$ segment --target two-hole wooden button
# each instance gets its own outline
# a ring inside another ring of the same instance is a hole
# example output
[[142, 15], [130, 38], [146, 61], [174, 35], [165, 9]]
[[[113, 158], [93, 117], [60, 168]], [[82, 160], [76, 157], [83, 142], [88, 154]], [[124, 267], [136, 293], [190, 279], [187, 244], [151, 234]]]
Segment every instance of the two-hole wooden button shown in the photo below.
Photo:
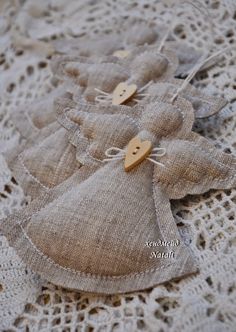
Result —
[[130, 99], [136, 93], [137, 89], [137, 85], [136, 84], [132, 84], [128, 85], [126, 82], [122, 82], [118, 84], [113, 92], [112, 100], [112, 104], [114, 105], [118, 105], [122, 104]]
[[130, 51], [126, 50], [118, 50], [114, 52], [113, 55], [114, 56], [118, 58], [123, 59], [130, 55]]
[[152, 149], [152, 143], [149, 141], [144, 141], [142, 142], [139, 137], [136, 136], [129, 142], [126, 153], [124, 165], [125, 169], [125, 171], [129, 171], [141, 163], [150, 153]]

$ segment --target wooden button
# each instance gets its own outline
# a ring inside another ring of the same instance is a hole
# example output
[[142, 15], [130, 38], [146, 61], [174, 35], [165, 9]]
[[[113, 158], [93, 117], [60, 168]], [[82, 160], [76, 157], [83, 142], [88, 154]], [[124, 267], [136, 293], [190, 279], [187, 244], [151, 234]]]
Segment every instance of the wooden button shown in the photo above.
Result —
[[114, 52], [113, 55], [114, 56], [115, 56], [122, 59], [128, 57], [126, 56], [130, 55], [130, 51], [126, 50], [118, 50]]
[[119, 83], [113, 92], [112, 104], [114, 105], [118, 105], [122, 104], [128, 100], [136, 93], [137, 89], [137, 85], [133, 84], [129, 85], [125, 82], [120, 82], [122, 83]]
[[129, 171], [135, 167], [139, 164], [150, 154], [152, 147], [152, 143], [149, 141], [145, 141], [141, 142], [140, 138], [136, 136], [132, 139], [131, 140], [128, 145], [124, 163], [125, 171]]

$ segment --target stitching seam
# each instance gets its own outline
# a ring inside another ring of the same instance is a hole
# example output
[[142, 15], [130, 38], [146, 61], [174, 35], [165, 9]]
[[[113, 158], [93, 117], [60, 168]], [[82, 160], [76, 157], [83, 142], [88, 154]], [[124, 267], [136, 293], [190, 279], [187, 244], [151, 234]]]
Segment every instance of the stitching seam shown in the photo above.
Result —
[[[43, 257], [45, 259], [51, 264], [64, 270], [64, 271], [68, 271], [73, 273], [74, 274], [95, 279], [101, 278], [105, 280], [110, 279], [124, 279], [132, 277], [139, 277], [140, 275], [144, 275], [149, 273], [152, 272], [169, 267], [171, 265], [173, 265], [173, 261], [170, 263], [162, 265], [157, 268], [149, 269], [142, 272], [127, 274], [128, 275], [114, 276], [108, 276], [96, 275], [88, 273], [81, 272], [70, 268], [64, 267], [54, 261], [40, 250], [39, 250], [25, 231], [21, 224], [18, 221], [17, 223], [21, 229], [21, 230], [24, 235], [24, 236], [33, 247], [39, 255]], [[175, 258], [174, 263], [178, 262]], [[181, 249], [181, 248], [182, 247], [178, 248]]]

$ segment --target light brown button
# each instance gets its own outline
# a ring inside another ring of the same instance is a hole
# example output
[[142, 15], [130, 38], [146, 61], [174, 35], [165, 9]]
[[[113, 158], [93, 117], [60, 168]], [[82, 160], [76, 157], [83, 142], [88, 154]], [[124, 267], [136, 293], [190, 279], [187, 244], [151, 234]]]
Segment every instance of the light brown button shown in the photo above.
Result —
[[136, 136], [132, 139], [131, 140], [128, 145], [124, 163], [125, 171], [129, 171], [135, 167], [139, 164], [150, 154], [152, 147], [152, 145], [150, 141], [145, 141], [141, 142], [140, 138]]
[[122, 82], [118, 84], [113, 92], [112, 104], [115, 105], [119, 105], [130, 99], [136, 92], [137, 90], [137, 85], [135, 84], [128, 85], [126, 82]]
[[122, 59], [128, 57], [126, 56], [130, 55], [130, 51], [126, 50], [118, 50], [114, 52], [113, 55], [117, 57]]

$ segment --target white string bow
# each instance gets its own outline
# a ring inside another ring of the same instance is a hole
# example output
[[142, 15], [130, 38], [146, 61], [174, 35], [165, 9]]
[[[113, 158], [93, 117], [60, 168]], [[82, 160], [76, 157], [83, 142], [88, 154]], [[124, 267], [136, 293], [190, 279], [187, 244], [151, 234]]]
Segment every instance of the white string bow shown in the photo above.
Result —
[[[125, 159], [126, 153], [126, 151], [117, 147], [109, 147], [105, 152], [105, 154], [108, 158], [103, 159], [103, 162], [107, 162]], [[146, 159], [153, 163], [154, 163], [162, 167], [165, 165], [152, 158], [149, 157], [153, 157], [155, 158], [164, 156], [166, 154], [166, 150], [165, 148], [161, 148], [155, 147], [157, 148], [153, 148], [151, 153]], [[115, 155], [114, 153], [115, 151]]]

